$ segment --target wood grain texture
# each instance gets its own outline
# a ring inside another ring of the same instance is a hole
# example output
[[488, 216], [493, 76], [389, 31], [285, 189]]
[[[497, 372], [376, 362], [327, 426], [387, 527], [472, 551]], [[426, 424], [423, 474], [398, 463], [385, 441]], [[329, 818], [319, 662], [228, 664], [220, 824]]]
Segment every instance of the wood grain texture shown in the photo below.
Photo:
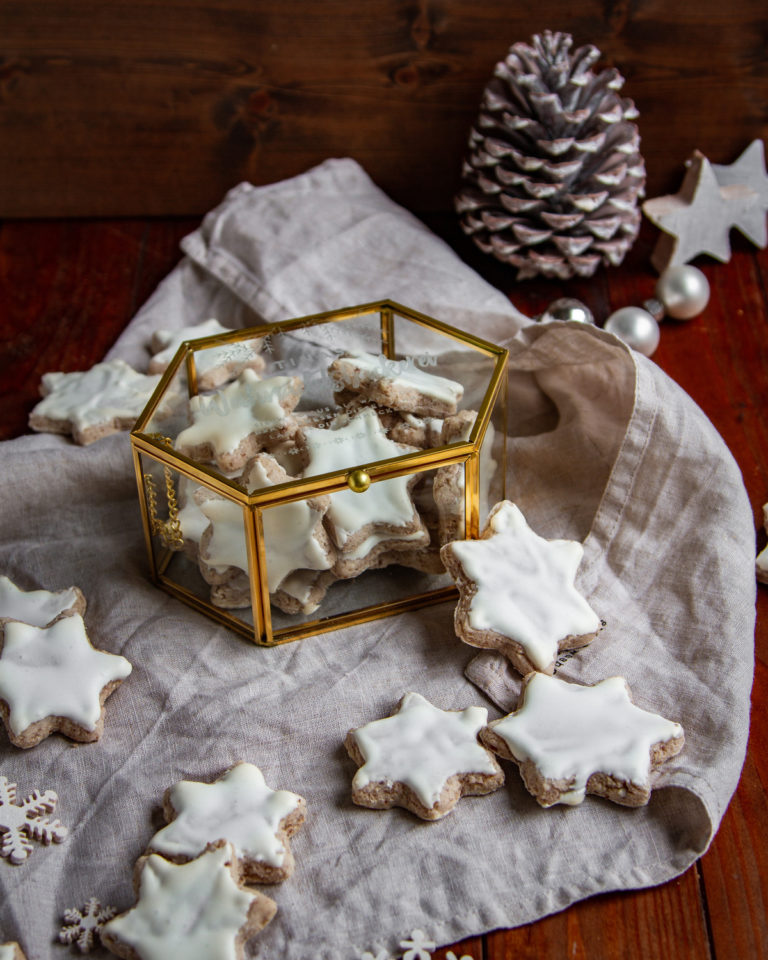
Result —
[[395, 199], [417, 210], [448, 210], [458, 183], [462, 155], [484, 86], [511, 44], [548, 28], [570, 31], [577, 44], [595, 43], [603, 52], [603, 65], [616, 65], [627, 79], [625, 91], [638, 105], [650, 196], [676, 191], [683, 176], [683, 161], [698, 147], [714, 162], [730, 163], [755, 136], [768, 136], [768, 27], [763, 0], [704, 0], [675, 5], [662, 0], [585, 0], [577, 6], [566, 0], [539, 5], [493, 0], [329, 0], [200, 0], [131, 0], [3, 0], [0, 15], [0, 217], [160, 215], [201, 213], [217, 203], [228, 188], [245, 178], [260, 184], [294, 175], [330, 156], [354, 156]]
[[[768, 848], [765, 842], [768, 799], [768, 587], [758, 587], [756, 666], [749, 747], [739, 787], [709, 850], [685, 875], [654, 889], [593, 897], [556, 915], [511, 931], [497, 931], [436, 952], [434, 960], [447, 960], [448, 951], [477, 960], [643, 960], [768, 958]], [[0, 438], [24, 433], [28, 411], [35, 401], [40, 374], [49, 369], [83, 369], [101, 358], [137, 308], [179, 259], [178, 240], [197, 225], [195, 219], [151, 220], [4, 222], [0, 231]], [[698, 262], [709, 278], [713, 296], [703, 316], [686, 323], [664, 322], [655, 361], [692, 396], [716, 426], [740, 466], [754, 513], [758, 548], [767, 542], [762, 527], [762, 504], [768, 500], [768, 429], [765, 412], [768, 397], [768, 251], [759, 251], [733, 235], [734, 257], [724, 266], [702, 257]], [[602, 322], [613, 309], [651, 297], [656, 278], [648, 263], [656, 232], [646, 223], [626, 262], [619, 269], [603, 270], [590, 280], [572, 280], [567, 285], [539, 279], [516, 284], [511, 270], [484, 256], [462, 235], [453, 216], [432, 216], [426, 221], [473, 267], [508, 295], [528, 315], [538, 315], [554, 298], [567, 294], [582, 298]]]

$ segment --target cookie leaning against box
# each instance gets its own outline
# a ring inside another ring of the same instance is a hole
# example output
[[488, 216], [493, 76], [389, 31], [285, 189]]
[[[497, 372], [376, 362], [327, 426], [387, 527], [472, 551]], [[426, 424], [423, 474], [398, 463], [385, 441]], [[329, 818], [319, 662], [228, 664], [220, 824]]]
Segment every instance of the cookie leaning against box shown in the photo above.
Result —
[[530, 673], [524, 679], [517, 710], [487, 726], [480, 734], [481, 741], [500, 756], [518, 764], [525, 786], [543, 808], [559, 803], [571, 805], [580, 804], [588, 792], [627, 806], [642, 806], [650, 799], [653, 774], [664, 761], [680, 752], [684, 744], [684, 729], [677, 723], [640, 708], [631, 701], [629, 688], [623, 677], [611, 677], [592, 686], [583, 686], [538, 673]]
[[456, 581], [460, 596], [455, 612], [456, 634], [469, 645], [500, 650], [522, 675], [534, 669], [552, 675], [558, 651], [578, 648], [592, 641], [602, 627], [601, 621], [574, 586], [574, 579], [584, 551], [580, 543], [567, 540], [546, 540], [530, 529], [518, 507], [506, 500], [493, 506], [480, 540], [454, 541], [441, 547], [441, 556], [446, 568]]
[[498, 789], [504, 782], [503, 772], [490, 751], [477, 742], [477, 734], [487, 721], [487, 709], [479, 707], [469, 707], [460, 711], [445, 711], [436, 707], [418, 693], [409, 692], [402, 697], [397, 712], [389, 717], [373, 721], [349, 732], [345, 744], [348, 754], [360, 766], [352, 782], [353, 803], [374, 809], [388, 809], [394, 806], [404, 807], [423, 819], [433, 821], [441, 818], [451, 811], [462, 796], [484, 795]]
[[302, 796], [285, 790], [273, 790], [268, 787], [259, 768], [247, 762], [241, 762], [232, 767], [216, 781], [211, 784], [184, 780], [167, 789], [163, 798], [163, 808], [168, 825], [155, 834], [148, 846], [148, 853], [157, 853], [175, 862], [185, 862], [200, 855], [209, 843], [224, 839], [233, 845], [243, 879], [247, 883], [278, 883], [289, 877], [293, 871], [294, 861], [288, 839], [296, 833], [305, 820], [306, 802]]
[[12, 744], [22, 748], [33, 747], [54, 732], [59, 732], [71, 739], [81, 742], [91, 742], [100, 738], [104, 723], [104, 702], [131, 672], [132, 666], [124, 657], [95, 649], [88, 639], [82, 617], [77, 614], [58, 619], [48, 627], [40, 628], [16, 621], [6, 621], [0, 624], [0, 712]]

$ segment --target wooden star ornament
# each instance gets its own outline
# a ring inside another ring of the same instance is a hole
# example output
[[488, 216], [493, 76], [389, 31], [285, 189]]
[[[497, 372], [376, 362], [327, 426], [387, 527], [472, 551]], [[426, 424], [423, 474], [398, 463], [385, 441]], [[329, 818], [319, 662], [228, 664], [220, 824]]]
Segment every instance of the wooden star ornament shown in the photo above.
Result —
[[734, 224], [751, 242], [762, 249], [768, 245], [768, 174], [766, 170], [764, 147], [763, 141], [757, 138], [748, 146], [734, 163], [730, 165], [711, 164], [720, 188], [736, 185], [745, 186], [754, 191], [756, 198], [749, 208], [749, 215]]
[[648, 219], [663, 231], [651, 256], [652, 265], [661, 273], [671, 266], [684, 264], [704, 253], [726, 263], [731, 255], [729, 232], [735, 227], [759, 247], [766, 247], [766, 202], [764, 196], [750, 185], [734, 181], [743, 167], [752, 170], [758, 158], [751, 146], [731, 168], [714, 167], [698, 150], [687, 163], [688, 168], [680, 191], [676, 194], [654, 198], [645, 202], [642, 209]]

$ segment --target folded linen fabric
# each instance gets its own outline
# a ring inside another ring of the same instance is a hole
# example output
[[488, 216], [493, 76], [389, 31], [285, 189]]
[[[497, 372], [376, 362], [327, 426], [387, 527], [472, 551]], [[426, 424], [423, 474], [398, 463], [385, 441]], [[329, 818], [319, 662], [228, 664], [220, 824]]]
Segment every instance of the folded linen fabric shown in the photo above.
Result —
[[272, 892], [278, 916], [246, 949], [246, 956], [325, 960], [397, 953], [399, 940], [418, 927], [439, 944], [536, 919], [595, 893], [657, 884], [682, 872], [707, 848], [736, 785], [746, 745], [754, 627], [754, 539], [751, 514], [738, 469], [711, 425], [689, 398], [652, 363], [598, 330], [578, 325], [532, 325], [407, 212], [391, 203], [352, 160], [332, 160], [292, 180], [265, 187], [238, 186], [181, 245], [186, 256], [137, 315], [110, 353], [145, 369], [151, 329], [181, 327], [212, 317], [238, 327], [389, 297], [511, 347], [508, 490], [539, 534], [585, 541], [578, 585], [608, 625], [595, 642], [562, 665], [561, 676], [586, 683], [619, 672], [628, 678], [637, 703], [683, 723], [687, 747], [667, 768], [648, 806], [633, 811], [591, 798], [577, 808], [541, 810], [509, 766], [506, 786], [489, 796], [465, 799], [446, 819], [425, 825], [403, 810], [374, 811], [352, 806], [349, 789], [355, 768], [341, 746], [349, 729], [392, 713], [403, 692], [413, 689], [444, 710], [488, 705], [491, 719], [511, 707], [520, 684], [499, 657], [473, 652], [454, 638], [451, 603], [270, 649], [256, 648], [153, 588], [148, 578], [127, 435], [114, 435], [83, 449], [56, 435], [27, 436], [1, 445], [5, 479], [0, 505], [0, 566], [24, 589], [78, 585], [89, 599], [86, 620], [95, 645], [130, 658], [135, 671], [112, 698], [102, 741], [75, 749], [54, 736], [25, 754], [0, 741], [0, 772], [25, 795], [37, 788], [58, 792], [57, 815], [70, 830], [66, 843], [36, 848], [22, 868], [0, 863], [0, 939], [20, 939], [30, 957], [55, 957], [54, 937], [64, 910], [97, 896], [122, 910], [132, 905], [131, 869], [157, 829], [156, 813], [164, 790], [179, 779], [213, 781], [235, 761], [255, 762], [273, 788], [296, 791], [307, 798], [307, 824], [291, 843], [297, 865], [293, 877]]

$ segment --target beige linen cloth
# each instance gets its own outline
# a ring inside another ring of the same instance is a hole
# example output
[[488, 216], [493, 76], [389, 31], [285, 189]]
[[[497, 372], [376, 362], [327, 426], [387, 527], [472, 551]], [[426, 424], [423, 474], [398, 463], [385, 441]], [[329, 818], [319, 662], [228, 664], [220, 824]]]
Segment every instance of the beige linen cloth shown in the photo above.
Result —
[[541, 535], [583, 539], [586, 551], [577, 582], [608, 625], [593, 644], [560, 664], [560, 677], [590, 683], [618, 673], [628, 678], [637, 703], [684, 724], [686, 749], [668, 765], [647, 807], [632, 811], [592, 797], [576, 808], [539, 809], [510, 764], [505, 787], [486, 797], [464, 799], [444, 820], [426, 824], [403, 810], [380, 812], [354, 807], [349, 798], [354, 766], [341, 746], [348, 729], [391, 712], [404, 691], [415, 690], [446, 710], [484, 704], [494, 719], [514, 704], [520, 681], [497, 655], [476, 652], [454, 638], [451, 603], [271, 649], [257, 648], [162, 593], [149, 582], [127, 434], [112, 436], [84, 449], [53, 435], [26, 436], [2, 445], [1, 570], [24, 588], [81, 586], [88, 600], [86, 620], [94, 645], [130, 658], [134, 672], [108, 702], [105, 733], [97, 744], [74, 746], [56, 735], [26, 753], [1, 742], [0, 769], [24, 797], [36, 789], [58, 792], [57, 814], [70, 831], [64, 844], [35, 848], [21, 867], [0, 860], [0, 940], [18, 940], [34, 960], [65, 955], [54, 942], [66, 908], [83, 906], [92, 895], [122, 911], [132, 905], [131, 867], [161, 823], [159, 807], [164, 788], [182, 778], [211, 781], [237, 760], [260, 765], [270, 786], [299, 792], [308, 800], [308, 821], [292, 843], [297, 865], [292, 879], [265, 891], [279, 903], [276, 919], [246, 948], [246, 955], [279, 960], [333, 960], [401, 953], [398, 943], [417, 927], [439, 944], [536, 919], [595, 893], [658, 884], [682, 872], [707, 848], [738, 781], [747, 739], [754, 631], [754, 529], [738, 467], [704, 414], [657, 366], [596, 329], [580, 325], [532, 325], [410, 215], [387, 199], [351, 160], [332, 160], [295, 179], [261, 188], [240, 184], [182, 245], [186, 257], [140, 312], [111, 352], [145, 369], [151, 329], [193, 323], [213, 315], [234, 327], [389, 297], [505, 344], [511, 348], [508, 490]]

